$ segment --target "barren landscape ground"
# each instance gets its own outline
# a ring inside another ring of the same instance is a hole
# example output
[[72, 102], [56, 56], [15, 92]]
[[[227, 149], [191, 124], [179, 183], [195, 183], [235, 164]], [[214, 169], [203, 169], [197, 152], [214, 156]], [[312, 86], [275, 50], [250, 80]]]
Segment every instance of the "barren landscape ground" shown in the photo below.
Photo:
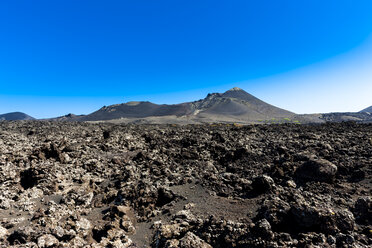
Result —
[[118, 125], [106, 123], [82, 123], [22, 121], [18, 122], [0, 122], [0, 247], [184, 247], [314, 247], [372, 247], [371, 173], [372, 167], [372, 124], [341, 123], [310, 125], [285, 124], [277, 125], [250, 125], [244, 126], [220, 124], [186, 125]]

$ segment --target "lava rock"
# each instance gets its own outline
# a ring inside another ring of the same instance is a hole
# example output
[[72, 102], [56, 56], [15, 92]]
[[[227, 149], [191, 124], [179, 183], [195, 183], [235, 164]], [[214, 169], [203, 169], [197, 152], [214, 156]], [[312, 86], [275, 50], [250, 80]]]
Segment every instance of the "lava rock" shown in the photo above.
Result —
[[37, 241], [38, 247], [43, 248], [50, 248], [58, 246], [59, 242], [57, 238], [50, 234], [47, 234], [40, 236]]
[[372, 197], [368, 196], [364, 196], [366, 197], [359, 197], [355, 203], [355, 205], [353, 211], [357, 221], [363, 224], [372, 223]]
[[207, 243], [191, 232], [187, 232], [183, 238], [179, 240], [179, 248], [192, 248], [196, 247], [205, 248], [212, 248], [212, 246]]
[[[371, 247], [371, 204], [370, 189], [372, 161], [371, 139], [372, 135], [372, 124], [329, 123], [320, 125], [254, 125], [242, 126], [222, 124], [184, 125], [120, 125], [109, 123], [88, 123], [37, 121], [33, 122], [0, 122], [0, 211], [0, 247], [195, 247], [362, 247]], [[35, 132], [31, 135], [26, 135], [31, 130]]]
[[273, 232], [272, 232], [270, 223], [265, 219], [261, 219], [263, 220], [258, 221], [256, 225], [255, 226], [255, 230], [258, 235], [266, 240], [271, 240], [274, 236]]
[[337, 172], [337, 166], [327, 160], [323, 159], [310, 159], [303, 164], [295, 171], [296, 177], [305, 181], [311, 181], [328, 182], [332, 182]]
[[253, 193], [260, 194], [272, 191], [274, 187], [275, 184], [273, 179], [269, 176], [265, 175], [264, 175], [254, 178], [252, 185], [253, 191]]

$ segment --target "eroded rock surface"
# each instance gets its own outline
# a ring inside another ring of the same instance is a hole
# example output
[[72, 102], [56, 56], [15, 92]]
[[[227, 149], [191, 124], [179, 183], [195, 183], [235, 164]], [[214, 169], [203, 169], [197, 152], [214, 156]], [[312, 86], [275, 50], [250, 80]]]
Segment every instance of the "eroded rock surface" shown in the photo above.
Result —
[[313, 125], [253, 125], [245, 126], [217, 124], [213, 125], [125, 125], [24, 121], [20, 122], [0, 122], [0, 247], [206, 247], [372, 247], [372, 209], [371, 191], [372, 149], [372, 125], [348, 123]]

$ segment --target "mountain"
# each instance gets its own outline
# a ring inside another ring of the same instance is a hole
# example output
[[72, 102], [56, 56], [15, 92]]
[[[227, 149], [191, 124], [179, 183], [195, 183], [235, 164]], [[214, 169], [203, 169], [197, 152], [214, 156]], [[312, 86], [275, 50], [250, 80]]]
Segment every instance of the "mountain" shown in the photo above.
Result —
[[86, 121], [109, 120], [121, 118], [144, 118], [152, 116], [170, 116], [168, 115], [181, 116], [190, 113], [190, 110], [188, 104], [180, 104], [168, 105], [166, 104], [160, 105], [145, 101], [143, 102], [131, 102], [120, 104], [105, 106], [98, 110], [86, 116], [79, 118], [80, 121]]
[[236, 87], [229, 90], [222, 94], [217, 93], [213, 94], [209, 94], [205, 99], [201, 100], [201, 104], [197, 107], [198, 115], [205, 117], [214, 117], [212, 118], [221, 117], [228, 117], [251, 121], [256, 120], [266, 120], [274, 118], [283, 118], [295, 115], [293, 113], [288, 111], [274, 106], [267, 103], [257, 98], [243, 90]]
[[369, 107], [360, 111], [361, 112], [365, 112], [372, 113], [372, 106]]
[[286, 110], [271, 105], [259, 99], [239, 88], [235, 87], [223, 93], [213, 93], [209, 94], [203, 99], [196, 101], [177, 104], [155, 104], [147, 101], [137, 102], [130, 102], [106, 106], [88, 115], [80, 116], [69, 115], [54, 119], [57, 120], [83, 121], [97, 121], [120, 120], [123, 122], [140, 122], [173, 123], [177, 122], [186, 123], [217, 122], [237, 122], [241, 123], [262, 121], [287, 118], [294, 116], [295, 114]]
[[371, 123], [372, 121], [372, 113], [366, 112], [339, 112], [335, 113], [327, 113], [321, 114], [320, 120], [321, 119], [327, 122], [342, 122], [351, 121], [361, 123]]
[[0, 115], [0, 120], [34, 120], [34, 118], [24, 113], [20, 112], [10, 112], [12, 113], [8, 113]]
[[339, 122], [352, 121], [362, 123], [372, 123], [372, 106], [369, 107], [359, 112], [348, 112], [330, 113], [322, 114], [321, 120], [322, 119], [328, 122]]
[[321, 119], [328, 122], [341, 122], [350, 121], [362, 123], [372, 123], [372, 106], [369, 107], [358, 112], [346, 112], [326, 113], [322, 114], [320, 118]]

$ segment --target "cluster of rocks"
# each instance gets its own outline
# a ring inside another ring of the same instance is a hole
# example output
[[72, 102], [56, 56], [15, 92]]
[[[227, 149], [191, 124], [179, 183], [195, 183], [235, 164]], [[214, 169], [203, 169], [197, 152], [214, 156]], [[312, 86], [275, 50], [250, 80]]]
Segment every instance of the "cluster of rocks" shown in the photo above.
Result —
[[0, 122], [0, 247], [184, 247], [308, 247], [312, 245], [322, 247], [370, 247], [372, 243], [372, 199], [371, 195], [372, 145], [372, 124], [339, 123], [316, 125], [250, 125], [246, 126], [215, 124], [177, 126], [173, 125], [124, 125], [80, 123], [24, 121], [20, 122]]

